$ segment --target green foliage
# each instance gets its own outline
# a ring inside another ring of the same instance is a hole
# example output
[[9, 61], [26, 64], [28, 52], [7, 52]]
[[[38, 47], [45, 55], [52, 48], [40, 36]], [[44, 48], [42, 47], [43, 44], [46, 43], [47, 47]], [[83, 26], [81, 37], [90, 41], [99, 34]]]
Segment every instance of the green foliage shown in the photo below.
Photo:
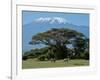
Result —
[[89, 60], [89, 52], [82, 52], [84, 53], [80, 53], [80, 55], [77, 55], [71, 56], [71, 59], [84, 59]]
[[[63, 59], [69, 57], [73, 59], [89, 59], [89, 39], [88, 39], [81, 33], [74, 30], [62, 28], [60, 29], [54, 28], [52, 29], [42, 33], [39, 33], [32, 37], [32, 39], [30, 43], [28, 43], [34, 45], [39, 44], [43, 44], [46, 46], [43, 48], [37, 49], [33, 49], [29, 51], [24, 53], [24, 56], [27, 56], [28, 60], [30, 58], [38, 58], [38, 60], [43, 61], [46, 59], [49, 60], [52, 58], [59, 59]], [[68, 46], [69, 44], [73, 46], [73, 49], [68, 48]]]
[[47, 60], [46, 59], [46, 56], [44, 55], [40, 55], [38, 58], [38, 60], [43, 61]]
[[74, 46], [75, 56], [73, 56], [74, 58], [83, 59], [89, 59], [89, 40], [83, 37], [79, 38], [76, 38], [73, 45]]
[[29, 58], [27, 56], [23, 56], [22, 59], [23, 60], [27, 60]]
[[54, 28], [52, 29], [42, 33], [39, 33], [32, 37], [32, 42], [31, 40], [30, 44], [41, 44], [50, 45], [59, 46], [67, 44], [69, 44], [69, 39], [70, 39], [74, 38], [78, 36], [79, 37], [83, 36], [83, 34], [78, 32], [74, 30], [62, 28], [60, 29]]
[[85, 52], [84, 56], [84, 60], [85, 59], [89, 60], [89, 52]]

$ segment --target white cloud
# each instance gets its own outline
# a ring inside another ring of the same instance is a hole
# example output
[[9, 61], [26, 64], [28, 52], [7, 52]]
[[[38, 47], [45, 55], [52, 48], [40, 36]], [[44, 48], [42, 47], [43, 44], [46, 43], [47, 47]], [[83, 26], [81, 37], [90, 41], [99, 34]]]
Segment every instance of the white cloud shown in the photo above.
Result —
[[66, 24], [64, 23], [68, 22], [65, 18], [59, 17], [41, 17], [36, 19], [35, 18], [35, 22], [40, 22], [45, 23], [43, 22], [47, 23], [47, 22], [51, 24], [56, 23], [62, 24], [60, 23]]

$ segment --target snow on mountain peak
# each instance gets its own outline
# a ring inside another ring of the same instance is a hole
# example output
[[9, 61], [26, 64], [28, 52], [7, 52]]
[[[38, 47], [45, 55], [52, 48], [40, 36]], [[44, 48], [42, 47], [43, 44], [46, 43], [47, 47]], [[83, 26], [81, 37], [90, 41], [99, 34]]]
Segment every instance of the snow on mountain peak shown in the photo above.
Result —
[[35, 22], [44, 23], [48, 23], [52, 24], [55, 23], [64, 24], [68, 22], [65, 18], [59, 17], [40, 17], [36, 19], [35, 18]]

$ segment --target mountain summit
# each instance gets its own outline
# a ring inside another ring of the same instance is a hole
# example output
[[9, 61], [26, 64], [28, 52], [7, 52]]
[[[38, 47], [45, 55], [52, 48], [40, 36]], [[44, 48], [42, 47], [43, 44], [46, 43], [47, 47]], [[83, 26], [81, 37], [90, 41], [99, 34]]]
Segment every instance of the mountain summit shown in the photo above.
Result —
[[35, 22], [40, 23], [48, 23], [52, 24], [56, 23], [61, 24], [66, 24], [68, 22], [65, 18], [59, 17], [40, 17], [36, 19]]

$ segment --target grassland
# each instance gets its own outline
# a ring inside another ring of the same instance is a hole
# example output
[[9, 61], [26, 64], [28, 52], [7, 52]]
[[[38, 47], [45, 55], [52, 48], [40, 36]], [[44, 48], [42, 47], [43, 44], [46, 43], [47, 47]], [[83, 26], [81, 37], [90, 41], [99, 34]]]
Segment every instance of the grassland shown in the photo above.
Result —
[[63, 61], [64, 60], [57, 60], [55, 63], [50, 61], [38, 61], [35, 59], [29, 59], [25, 61], [22, 61], [22, 69], [26, 69], [37, 68], [46, 68], [59, 67], [68, 67], [81, 66], [89, 66], [89, 60], [85, 60], [79, 59], [71, 60], [70, 59], [68, 63]]

